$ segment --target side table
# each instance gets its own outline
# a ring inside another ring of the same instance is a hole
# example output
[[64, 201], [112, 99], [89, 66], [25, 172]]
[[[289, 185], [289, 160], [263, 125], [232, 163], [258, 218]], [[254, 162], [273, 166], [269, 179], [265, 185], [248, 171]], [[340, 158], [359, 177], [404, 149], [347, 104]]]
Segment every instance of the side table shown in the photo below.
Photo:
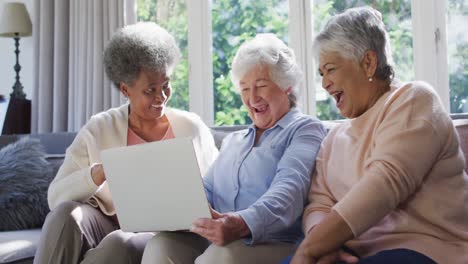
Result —
[[2, 135], [11, 134], [29, 134], [31, 131], [31, 100], [25, 99], [21, 99], [13, 97], [10, 97], [6, 114], [5, 119], [3, 125]]

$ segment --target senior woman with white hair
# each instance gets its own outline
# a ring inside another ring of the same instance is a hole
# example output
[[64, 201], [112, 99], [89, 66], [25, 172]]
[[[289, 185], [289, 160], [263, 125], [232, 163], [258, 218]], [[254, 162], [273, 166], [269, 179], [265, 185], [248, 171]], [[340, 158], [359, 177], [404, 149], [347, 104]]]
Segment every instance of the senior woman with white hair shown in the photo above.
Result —
[[46, 218], [34, 263], [140, 263], [146, 242], [152, 237], [154, 233], [127, 233], [120, 230], [112, 200], [100, 158], [100, 152], [105, 149], [168, 139], [176, 137], [192, 137], [199, 161], [200, 168], [203, 174], [215, 158], [218, 152], [209, 129], [196, 114], [166, 107], [172, 92], [170, 76], [181, 55], [173, 37], [164, 29], [153, 23], [140, 23], [122, 28], [114, 34], [104, 53], [104, 64], [107, 75], [123, 95], [128, 98], [128, 103], [93, 116], [78, 133], [74, 141], [67, 150], [64, 162], [49, 188], [48, 199], [51, 212]]
[[405, 264], [468, 263], [468, 177], [464, 170], [464, 160], [456, 131], [449, 116], [432, 87], [422, 82], [399, 83], [393, 79], [392, 60], [388, 37], [380, 12], [369, 7], [363, 7], [348, 10], [331, 18], [315, 40], [314, 48], [319, 58], [319, 68], [324, 89], [334, 98], [342, 115], [350, 119], [334, 128], [324, 140], [318, 156], [309, 196], [310, 203], [304, 213], [304, 230], [306, 237], [294, 257], [292, 263], [334, 263], [341, 260], [350, 263], [375, 264], [396, 263]]
[[315, 159], [320, 144], [326, 132], [321, 123], [316, 119], [301, 113], [296, 106], [298, 87], [302, 74], [296, 62], [293, 51], [273, 34], [259, 34], [253, 39], [241, 45], [233, 61], [231, 75], [234, 86], [239, 90], [244, 104], [247, 108], [253, 123], [248, 129], [230, 134], [223, 142], [219, 157], [213, 164], [204, 178], [204, 183], [208, 199], [212, 207], [212, 219], [197, 219], [193, 224], [192, 233], [174, 233], [164, 232], [157, 235], [147, 244], [142, 263], [276, 263], [289, 254], [293, 253], [298, 243], [303, 237], [300, 224], [302, 212], [310, 182], [310, 174], [314, 167]]

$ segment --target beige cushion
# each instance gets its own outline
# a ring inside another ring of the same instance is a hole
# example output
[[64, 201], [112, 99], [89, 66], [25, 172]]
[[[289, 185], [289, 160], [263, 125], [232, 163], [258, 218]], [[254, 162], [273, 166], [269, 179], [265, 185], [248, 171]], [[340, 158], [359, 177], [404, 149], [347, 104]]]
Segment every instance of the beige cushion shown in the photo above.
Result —
[[465, 157], [465, 171], [467, 171], [468, 173], [468, 119], [462, 119], [458, 120], [454, 120], [453, 122], [457, 130], [460, 140], [460, 147], [461, 147]]

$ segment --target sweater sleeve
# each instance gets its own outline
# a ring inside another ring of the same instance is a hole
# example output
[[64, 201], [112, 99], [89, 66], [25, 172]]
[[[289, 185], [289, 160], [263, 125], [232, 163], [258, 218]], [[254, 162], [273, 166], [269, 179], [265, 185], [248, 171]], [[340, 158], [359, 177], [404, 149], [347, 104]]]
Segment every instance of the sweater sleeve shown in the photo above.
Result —
[[336, 204], [336, 200], [333, 196], [327, 184], [325, 175], [326, 171], [325, 165], [326, 163], [325, 156], [326, 145], [327, 137], [322, 143], [320, 150], [317, 156], [315, 170], [313, 174], [311, 182], [311, 187], [308, 196], [308, 200], [309, 204], [306, 206], [303, 217], [303, 230], [306, 235], [309, 232], [311, 228], [320, 223], [323, 218], [329, 213], [332, 207]]
[[198, 133], [197, 142], [199, 152], [198, 154], [201, 174], [202, 176], [206, 174], [211, 165], [218, 156], [218, 150], [215, 144], [212, 134], [210, 130], [201, 119], [197, 116], [196, 122], [198, 129], [197, 128]]
[[341, 215], [356, 237], [378, 222], [386, 215], [411, 196], [421, 185], [425, 177], [430, 171], [442, 148], [445, 119], [449, 117], [444, 112], [436, 95], [423, 89], [413, 89], [411, 93], [402, 93], [399, 99], [395, 99], [385, 111], [385, 115], [373, 134], [374, 138], [369, 157], [364, 161], [362, 178], [333, 208]]
[[48, 201], [50, 209], [52, 210], [60, 204], [66, 201], [75, 201], [84, 202], [87, 200], [97, 191], [98, 187], [93, 181], [91, 177], [89, 155], [88, 157], [87, 141], [89, 141], [91, 137], [86, 127], [85, 127], [80, 130], [73, 142], [66, 151], [65, 159], [56, 176], [50, 185], [48, 191]]
[[216, 159], [218, 155], [218, 149], [216, 148], [214, 140], [210, 130], [197, 115], [197, 129], [199, 136], [195, 138], [195, 143], [198, 147], [197, 146], [198, 151], [197, 155], [201, 173], [208, 202], [213, 207], [212, 199], [213, 173], [211, 166]]

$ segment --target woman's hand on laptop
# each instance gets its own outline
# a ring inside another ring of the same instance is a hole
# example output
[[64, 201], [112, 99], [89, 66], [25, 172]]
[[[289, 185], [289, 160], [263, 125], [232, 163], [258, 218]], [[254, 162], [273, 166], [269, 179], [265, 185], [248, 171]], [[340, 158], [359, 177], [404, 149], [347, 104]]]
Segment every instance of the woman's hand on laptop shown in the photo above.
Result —
[[91, 167], [91, 176], [94, 183], [98, 186], [100, 186], [106, 179], [103, 167], [101, 163], [94, 163]]
[[211, 208], [212, 219], [206, 218], [200, 218], [194, 221], [192, 226], [191, 231], [207, 239], [216, 245], [221, 246], [227, 245], [231, 242], [242, 238], [249, 235], [250, 231], [248, 227], [242, 217], [235, 213], [220, 213], [215, 210]]

